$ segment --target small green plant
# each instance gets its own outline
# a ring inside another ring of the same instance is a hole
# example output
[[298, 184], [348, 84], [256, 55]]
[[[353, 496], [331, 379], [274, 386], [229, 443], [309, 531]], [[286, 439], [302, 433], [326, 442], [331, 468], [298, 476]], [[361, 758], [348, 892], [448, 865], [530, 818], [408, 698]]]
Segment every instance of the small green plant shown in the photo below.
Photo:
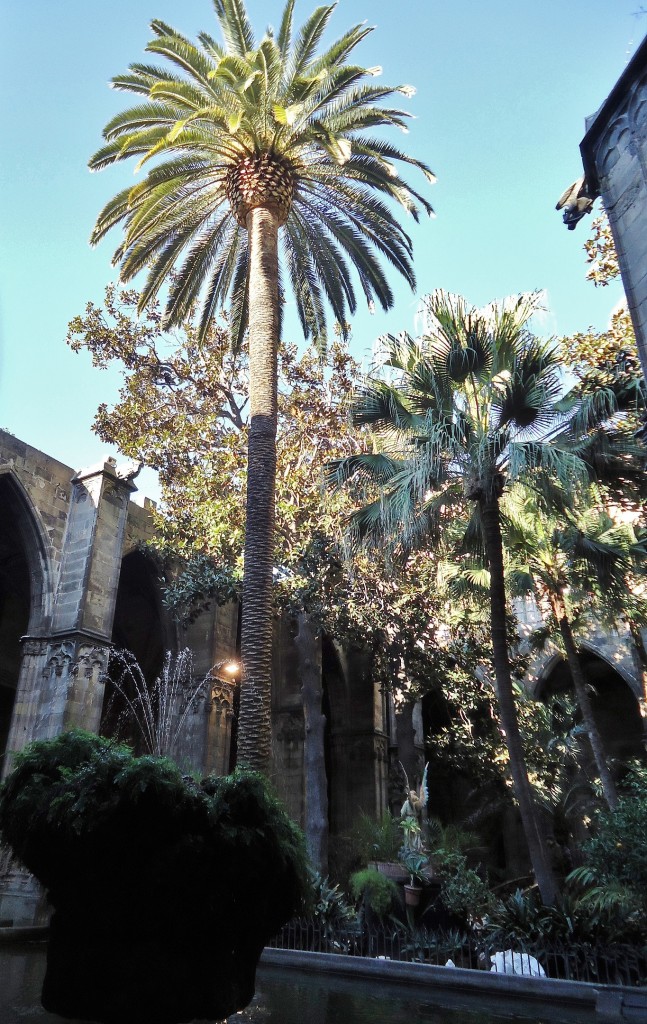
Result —
[[647, 939], [647, 802], [644, 765], [632, 765], [630, 769], [631, 773], [625, 783], [625, 790], [615, 810], [599, 810], [594, 821], [592, 836], [581, 846], [584, 865], [571, 872], [566, 881], [568, 889], [575, 902], [576, 914], [580, 928], [592, 937], [602, 937], [607, 940], [643, 944]]
[[353, 874], [350, 881], [352, 895], [357, 900], [362, 899], [366, 905], [379, 917], [385, 917], [393, 907], [398, 895], [398, 887], [391, 879], [370, 868], [366, 868]]
[[404, 835], [404, 849], [420, 849], [422, 845], [422, 829], [420, 824], [416, 818], [412, 816], [405, 816], [400, 823], [400, 827]]
[[366, 866], [370, 861], [384, 861], [389, 862], [397, 860], [401, 843], [400, 824], [398, 819], [394, 817], [387, 810], [376, 820], [361, 811], [356, 824], [351, 834], [351, 841], [352, 851], [357, 862]]
[[429, 864], [429, 858], [423, 851], [405, 848], [400, 853], [400, 860], [404, 867], [410, 876], [410, 885], [423, 884], [426, 880], [425, 872]]
[[309, 900], [309, 908], [312, 919], [325, 929], [333, 929], [351, 921], [356, 917], [356, 911], [348, 902], [339, 885], [332, 885], [329, 879], [313, 871], [311, 876], [312, 886], [312, 893]]

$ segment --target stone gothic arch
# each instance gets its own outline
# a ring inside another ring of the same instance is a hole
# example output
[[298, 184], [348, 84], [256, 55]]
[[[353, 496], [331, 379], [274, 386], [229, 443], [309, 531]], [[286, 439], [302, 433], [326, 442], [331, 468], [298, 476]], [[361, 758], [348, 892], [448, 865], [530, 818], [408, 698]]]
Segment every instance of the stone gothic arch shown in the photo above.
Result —
[[50, 561], [44, 530], [26, 492], [13, 473], [0, 471], [0, 520], [2, 527], [0, 534], [0, 758], [3, 758], [7, 744], [19, 678], [24, 638], [44, 630], [51, 619], [52, 595]]
[[[580, 642], [579, 648], [580, 658], [586, 679], [591, 689], [591, 699], [595, 718], [608, 757], [618, 764], [644, 755], [642, 720], [633, 678], [629, 675], [622, 664], [602, 655], [599, 644], [592, 640]], [[572, 688], [571, 674], [566, 661], [558, 654], [554, 653], [548, 658], [539, 674], [534, 692], [537, 698], [545, 700], [552, 694], [566, 691]]]
[[[132, 653], [149, 691], [162, 671], [166, 651], [174, 647], [168, 636], [160, 589], [151, 558], [135, 547], [122, 558], [116, 597], [111, 639], [113, 649]], [[101, 717], [100, 732], [105, 735], [113, 735], [133, 743], [136, 750], [140, 750], [141, 740], [131, 716], [127, 712], [125, 699], [108, 681], [105, 690]], [[116, 678], [121, 670], [113, 659], [109, 668], [109, 675]]]

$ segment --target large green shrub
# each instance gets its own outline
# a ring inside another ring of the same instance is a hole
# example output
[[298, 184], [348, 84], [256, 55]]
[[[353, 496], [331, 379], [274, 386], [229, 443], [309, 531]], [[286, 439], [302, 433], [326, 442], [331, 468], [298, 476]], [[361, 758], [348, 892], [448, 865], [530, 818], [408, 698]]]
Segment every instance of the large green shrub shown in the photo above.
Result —
[[634, 889], [647, 911], [647, 791], [638, 785], [633, 785], [627, 794], [620, 798], [616, 811], [602, 810], [597, 813], [594, 835], [582, 845], [582, 856], [585, 864], [595, 872], [601, 883], [622, 883]]
[[615, 810], [601, 810], [597, 813], [591, 837], [582, 846], [582, 857], [584, 864], [569, 875], [567, 882], [576, 900], [578, 916], [585, 922], [589, 932], [617, 941], [647, 942], [647, 790], [645, 786], [645, 768], [637, 770], [627, 787]]
[[433, 860], [441, 882], [440, 897], [445, 908], [465, 926], [471, 925], [483, 918], [492, 903], [492, 896], [488, 886], [473, 869], [468, 867], [467, 860], [463, 854], [443, 849], [435, 852]]
[[45, 887], [54, 910], [43, 998], [45, 1007], [64, 1016], [127, 1024], [161, 1024], [201, 1017], [221, 1019], [244, 1007], [253, 996], [255, 967], [264, 945], [286, 920], [301, 910], [308, 883], [304, 840], [260, 775], [244, 771], [198, 783], [183, 777], [172, 761], [150, 756], [135, 758], [129, 749], [88, 733], [74, 731], [49, 741], [34, 743], [16, 758], [15, 769], [0, 788], [0, 829], [4, 842]]

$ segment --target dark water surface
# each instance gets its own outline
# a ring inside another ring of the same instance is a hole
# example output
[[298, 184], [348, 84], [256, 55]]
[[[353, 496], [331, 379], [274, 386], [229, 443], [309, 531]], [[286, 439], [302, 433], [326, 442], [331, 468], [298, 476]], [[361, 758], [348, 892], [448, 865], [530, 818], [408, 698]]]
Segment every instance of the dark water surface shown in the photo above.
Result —
[[[229, 1018], [229, 1024], [509, 1024], [513, 1020], [527, 1024], [555, 1024], [563, 1018], [546, 1014], [523, 1016], [516, 1002], [513, 1007], [485, 1005], [485, 997], [463, 997], [417, 986], [410, 996], [406, 989], [384, 986], [377, 982], [308, 975], [270, 967], [258, 969], [256, 995], [252, 1004], [245, 1010]], [[61, 1024], [62, 1018], [43, 1010], [40, 1004], [40, 990], [45, 969], [46, 943], [31, 943], [20, 946], [0, 945], [0, 1024]], [[577, 1021], [572, 1015], [568, 1020]]]

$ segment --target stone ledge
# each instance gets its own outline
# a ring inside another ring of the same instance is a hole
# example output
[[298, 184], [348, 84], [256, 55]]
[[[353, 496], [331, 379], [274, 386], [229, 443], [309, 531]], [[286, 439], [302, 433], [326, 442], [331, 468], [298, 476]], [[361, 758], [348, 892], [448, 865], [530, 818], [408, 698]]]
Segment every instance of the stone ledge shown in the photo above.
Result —
[[420, 997], [429, 1003], [431, 989], [473, 998], [488, 997], [493, 1000], [505, 997], [509, 1012], [514, 1012], [513, 1002], [520, 1011], [536, 1012], [539, 1007], [558, 1009], [567, 1015], [564, 1020], [602, 1024], [609, 1022], [645, 1022], [647, 1018], [647, 988], [636, 989], [623, 986], [610, 986], [546, 978], [534, 978], [461, 968], [453, 968], [332, 954], [282, 950], [265, 948], [260, 962], [263, 967], [274, 967], [335, 976], [339, 978], [372, 980], [387, 984], [412, 997], [412, 989], [419, 987]]
[[18, 926], [14, 927], [0, 927], [0, 944], [25, 941], [43, 941], [47, 938], [49, 931], [48, 926]]

